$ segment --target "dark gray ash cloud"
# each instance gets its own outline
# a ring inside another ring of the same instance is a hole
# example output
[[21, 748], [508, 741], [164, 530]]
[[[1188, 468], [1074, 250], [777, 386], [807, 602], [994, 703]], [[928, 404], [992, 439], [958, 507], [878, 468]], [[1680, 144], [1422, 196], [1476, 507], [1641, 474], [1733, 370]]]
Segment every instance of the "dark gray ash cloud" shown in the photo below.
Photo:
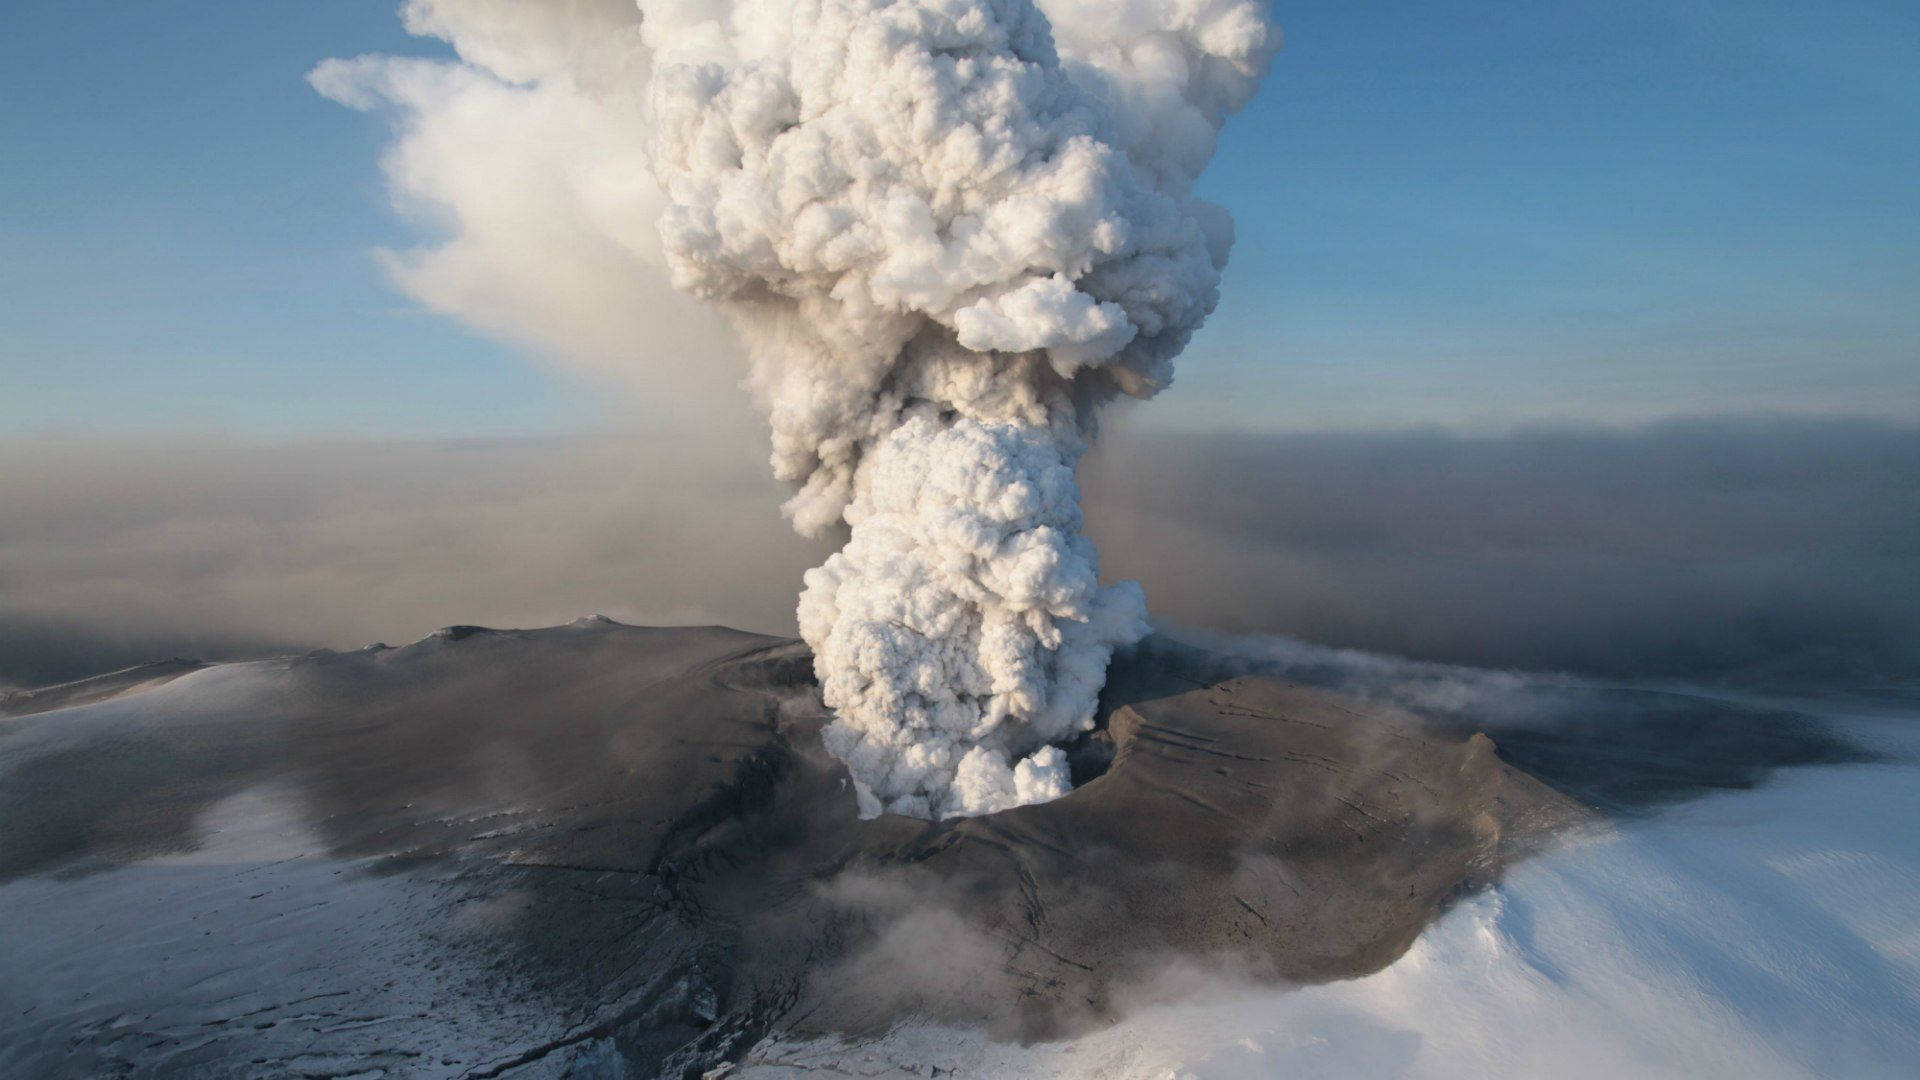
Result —
[[1239, 631], [1294, 635], [1318, 642], [1464, 664], [1638, 676], [1872, 679], [1920, 673], [1920, 430], [1849, 420], [1707, 419], [1614, 430], [1536, 430], [1493, 438], [1427, 433], [1113, 438], [1086, 465], [1090, 519], [1108, 574], [1142, 578], [1156, 620]]

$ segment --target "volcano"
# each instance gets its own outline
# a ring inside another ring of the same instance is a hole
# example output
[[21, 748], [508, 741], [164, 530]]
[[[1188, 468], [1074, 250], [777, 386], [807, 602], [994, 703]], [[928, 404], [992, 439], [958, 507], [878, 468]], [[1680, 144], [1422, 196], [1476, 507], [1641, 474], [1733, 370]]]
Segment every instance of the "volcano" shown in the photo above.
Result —
[[911, 1017], [968, 1023], [1008, 1039], [1050, 1039], [1101, 1026], [1115, 1015], [1114, 991], [1174, 957], [1203, 958], [1283, 983], [1344, 978], [1384, 967], [1445, 907], [1584, 814], [1572, 801], [1502, 761], [1488, 737], [1438, 729], [1407, 712], [1272, 678], [1210, 678], [1205, 655], [1143, 648], [1116, 661], [1095, 730], [1069, 749], [1077, 787], [1056, 801], [946, 822], [858, 816], [846, 769], [822, 750], [823, 708], [803, 644], [716, 627], [643, 629], [598, 618], [531, 632], [453, 626], [411, 645], [213, 665], [177, 661], [6, 698], [0, 736], [0, 921], [9, 928], [0, 978], [0, 1070], [9, 1075], [361, 1073], [381, 1069], [412, 1075], [700, 1075], [771, 1035], [860, 1035]]

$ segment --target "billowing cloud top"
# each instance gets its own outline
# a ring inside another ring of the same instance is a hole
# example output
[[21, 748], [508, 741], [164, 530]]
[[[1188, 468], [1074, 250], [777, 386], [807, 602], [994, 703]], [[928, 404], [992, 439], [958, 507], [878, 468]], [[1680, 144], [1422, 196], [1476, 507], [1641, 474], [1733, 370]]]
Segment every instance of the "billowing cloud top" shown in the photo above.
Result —
[[[387, 163], [398, 193], [451, 219], [455, 236], [441, 247], [392, 259], [401, 283], [436, 306], [525, 339], [562, 338], [580, 295], [667, 317], [677, 309], [655, 302], [661, 278], [723, 310], [748, 347], [751, 387], [771, 422], [774, 474], [797, 487], [786, 511], [804, 534], [851, 526], [849, 545], [808, 577], [799, 616], [837, 722], [828, 742], [851, 768], [866, 809], [932, 815], [979, 813], [1065, 790], [1065, 760], [1044, 747], [1089, 724], [1110, 649], [1144, 633], [1144, 604], [1136, 586], [1100, 588], [1072, 477], [1094, 406], [1119, 392], [1147, 397], [1171, 378], [1171, 361], [1214, 307], [1232, 233], [1225, 213], [1190, 194], [1223, 120], [1253, 93], [1274, 41], [1259, 4], [1243, 0], [655, 0], [524, 5], [498, 0], [416, 0], [405, 9], [409, 27], [453, 42], [462, 65], [370, 59], [322, 65], [314, 84], [348, 105], [399, 104], [403, 133]], [[675, 351], [644, 334], [574, 349], [616, 366]], [[548, 277], [546, 231], [618, 270]]]

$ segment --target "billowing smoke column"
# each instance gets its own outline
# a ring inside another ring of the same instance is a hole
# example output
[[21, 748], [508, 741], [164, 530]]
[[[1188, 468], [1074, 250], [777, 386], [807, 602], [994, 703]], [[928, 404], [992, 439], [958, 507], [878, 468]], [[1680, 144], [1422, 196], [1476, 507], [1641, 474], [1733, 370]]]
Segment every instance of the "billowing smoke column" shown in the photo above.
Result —
[[383, 162], [398, 205], [447, 230], [444, 241], [384, 257], [399, 286], [428, 306], [599, 370], [623, 372], [669, 399], [703, 356], [701, 319], [677, 305], [661, 277], [726, 311], [751, 352], [750, 386], [771, 419], [774, 471], [797, 488], [786, 510], [803, 534], [850, 529], [845, 547], [808, 576], [797, 614], [835, 720], [826, 737], [856, 779], [864, 813], [977, 814], [1060, 795], [1069, 785], [1060, 743], [1089, 724], [1112, 650], [1145, 632], [1143, 599], [1134, 584], [1100, 588], [1095, 553], [1083, 537], [1074, 472], [1098, 405], [1120, 393], [1148, 397], [1171, 378], [1171, 361], [1213, 307], [1232, 232], [1226, 213], [1190, 195], [1224, 120], [1253, 94], [1274, 42], [1259, 0], [640, 0], [431, 0], [405, 0], [407, 28], [452, 42], [458, 61], [372, 56], [324, 62], [310, 76], [318, 90], [355, 108], [396, 107], [398, 137]]
[[748, 341], [752, 386], [771, 416], [775, 473], [799, 488], [785, 509], [804, 534], [850, 526], [847, 545], [808, 575], [797, 613], [834, 720], [826, 739], [856, 780], [863, 811], [934, 817], [977, 814], [1057, 797], [1070, 787], [1060, 742], [1090, 726], [1111, 650], [1146, 633], [1144, 601], [1137, 585], [1098, 586], [1096, 553], [1082, 534], [1075, 471], [1096, 405], [1118, 393], [1146, 397], [1168, 382], [1173, 359], [1214, 305], [1232, 234], [1226, 213], [1189, 193], [1224, 118], [1251, 95], [1268, 55], [1270, 34], [1258, 3], [1234, 0], [642, 0], [642, 35], [652, 51], [652, 166], [669, 199], [659, 227], [676, 286], [723, 306]]

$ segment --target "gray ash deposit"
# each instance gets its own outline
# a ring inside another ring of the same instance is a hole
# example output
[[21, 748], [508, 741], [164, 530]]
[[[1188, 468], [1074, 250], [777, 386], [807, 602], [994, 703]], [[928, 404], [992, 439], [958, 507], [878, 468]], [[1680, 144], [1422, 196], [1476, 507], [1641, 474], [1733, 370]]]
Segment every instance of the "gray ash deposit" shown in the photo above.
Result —
[[1501, 760], [1491, 740], [1393, 707], [1256, 674], [1214, 680], [1175, 649], [1140, 649], [1117, 658], [1096, 730], [1072, 749], [1078, 787], [1063, 799], [963, 820], [858, 819], [846, 771], [821, 748], [824, 710], [801, 644], [719, 628], [641, 629], [596, 619], [534, 632], [452, 628], [413, 645], [213, 666], [178, 664], [6, 701], [0, 747], [0, 1072], [9, 1075], [344, 1075], [378, 1069], [400, 1076], [700, 1075], [769, 1035], [862, 1034], [911, 1018], [975, 1025], [1007, 1039], [1053, 1039], [1111, 1022], [1118, 991], [1176, 959], [1200, 960], [1278, 982], [1338, 980], [1391, 962], [1446, 905], [1586, 813], [1571, 800]]

